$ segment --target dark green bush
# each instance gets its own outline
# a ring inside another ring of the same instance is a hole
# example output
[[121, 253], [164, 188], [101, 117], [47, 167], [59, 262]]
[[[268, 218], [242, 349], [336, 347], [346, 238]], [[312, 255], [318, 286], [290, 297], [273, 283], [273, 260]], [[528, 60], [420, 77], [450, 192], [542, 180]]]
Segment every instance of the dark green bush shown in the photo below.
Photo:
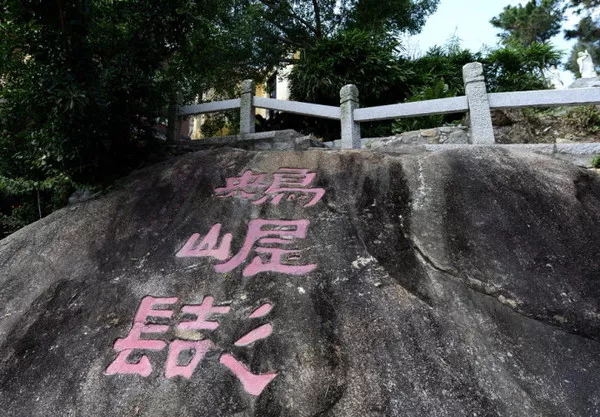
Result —
[[[396, 119], [393, 124], [392, 128], [394, 133], [401, 133], [407, 131], [431, 128], [441, 126], [449, 116], [443, 115], [434, 115], [432, 116], [416, 117], [410, 118]], [[427, 87], [409, 97], [405, 102], [411, 102], [444, 98], [453, 97], [457, 95], [455, 90], [451, 89], [442, 78], [436, 84], [431, 87]], [[458, 116], [462, 118], [462, 114]]]
[[542, 71], [546, 68], [559, 65], [561, 54], [551, 45], [547, 43], [535, 43], [527, 46], [517, 43], [513, 43], [499, 49], [490, 51], [483, 59], [487, 87], [489, 92], [522, 91], [544, 89], [548, 88]]
[[[290, 76], [290, 84], [291, 96], [294, 100], [339, 106], [339, 89], [346, 84], [355, 84], [359, 91], [359, 99], [362, 107], [400, 102], [408, 96], [409, 90], [406, 80], [410, 74], [401, 64], [403, 60], [398, 57], [399, 44], [387, 37], [370, 33], [356, 29], [341, 32], [331, 38], [318, 40], [313, 47], [305, 49], [302, 53], [299, 61], [294, 67]], [[329, 140], [339, 138], [340, 132], [339, 122], [305, 119], [303, 129]], [[368, 136], [368, 125], [366, 125], [364, 135]]]

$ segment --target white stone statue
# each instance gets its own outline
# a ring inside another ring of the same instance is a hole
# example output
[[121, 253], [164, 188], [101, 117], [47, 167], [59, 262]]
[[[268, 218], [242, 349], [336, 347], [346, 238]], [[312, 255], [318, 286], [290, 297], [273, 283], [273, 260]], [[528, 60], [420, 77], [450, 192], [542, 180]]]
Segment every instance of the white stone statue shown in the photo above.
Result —
[[555, 66], [551, 66], [550, 68], [544, 71], [544, 75], [547, 82], [549, 86], [551, 86], [555, 89], [564, 89], [565, 86], [561, 78], [560, 72]]
[[581, 78], [594, 78], [598, 76], [595, 70], [595, 67], [592, 59], [588, 51], [586, 50], [578, 53], [578, 57], [577, 62], [579, 67], [579, 71], [581, 74]]

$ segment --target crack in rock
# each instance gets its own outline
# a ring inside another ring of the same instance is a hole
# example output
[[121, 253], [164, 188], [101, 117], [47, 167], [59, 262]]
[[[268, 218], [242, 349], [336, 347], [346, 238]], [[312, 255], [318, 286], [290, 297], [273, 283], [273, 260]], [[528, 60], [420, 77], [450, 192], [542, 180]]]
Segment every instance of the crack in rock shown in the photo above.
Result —
[[588, 340], [596, 341], [598, 340], [581, 333], [572, 331], [561, 326], [567, 322], [562, 317], [554, 316], [555, 322], [544, 320], [540, 317], [533, 314], [529, 314], [519, 308], [522, 303], [515, 297], [508, 297], [502, 293], [501, 289], [492, 284], [488, 284], [476, 279], [469, 277], [465, 281], [457, 272], [439, 267], [415, 245], [414, 248], [418, 255], [417, 256], [424, 265], [464, 284], [469, 289], [484, 296], [489, 297], [510, 309], [515, 313], [527, 319], [533, 320], [560, 330], [566, 333], [578, 336]]

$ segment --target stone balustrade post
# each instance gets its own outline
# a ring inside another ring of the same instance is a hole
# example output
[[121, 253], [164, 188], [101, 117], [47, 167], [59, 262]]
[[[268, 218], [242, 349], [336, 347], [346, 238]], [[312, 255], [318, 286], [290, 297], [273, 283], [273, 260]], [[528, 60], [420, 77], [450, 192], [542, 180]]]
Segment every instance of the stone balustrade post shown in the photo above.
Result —
[[240, 104], [240, 134], [247, 134], [255, 132], [255, 110], [253, 102], [253, 99], [255, 91], [255, 84], [253, 80], [244, 80], [242, 84]]
[[354, 85], [346, 85], [340, 89], [340, 104], [341, 126], [341, 149], [361, 149], [360, 123], [354, 121], [354, 110], [359, 107], [358, 94], [358, 88]]
[[489, 103], [487, 93], [483, 71], [483, 67], [481, 63], [475, 62], [463, 65], [463, 78], [465, 86], [465, 91], [468, 103], [470, 120], [471, 143], [481, 145], [493, 145], [495, 142]]

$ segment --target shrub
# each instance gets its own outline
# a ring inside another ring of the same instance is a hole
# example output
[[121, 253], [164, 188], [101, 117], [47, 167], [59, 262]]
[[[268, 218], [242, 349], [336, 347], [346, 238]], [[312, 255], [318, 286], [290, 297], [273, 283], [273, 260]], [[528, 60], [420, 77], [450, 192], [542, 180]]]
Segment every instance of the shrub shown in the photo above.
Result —
[[589, 105], [585, 106], [579, 106], [572, 108], [567, 112], [565, 120], [567, 125], [579, 131], [588, 131], [594, 133], [600, 131], [600, 112], [595, 105]]
[[[431, 116], [397, 119], [394, 121], [392, 129], [394, 133], [401, 133], [407, 131], [430, 128], [441, 126], [445, 120], [446, 115], [435, 115]], [[426, 87], [420, 91], [417, 92], [405, 101], [410, 102], [452, 97], [456, 96], [456, 90], [450, 88], [444, 81], [444, 79], [440, 79], [431, 87]]]
[[548, 87], [542, 70], [553, 65], [559, 65], [561, 54], [551, 45], [547, 43], [535, 43], [527, 46], [517, 43], [510, 44], [502, 48], [490, 51], [483, 61], [487, 86], [489, 92], [522, 91], [544, 89]]
[[[314, 46], [303, 51], [299, 61], [294, 67], [290, 75], [291, 99], [300, 101], [339, 106], [339, 92], [341, 87], [347, 84], [355, 84], [359, 91], [359, 99], [362, 107], [396, 103], [405, 99], [409, 93], [409, 88], [405, 82], [408, 75], [401, 65], [397, 55], [399, 44], [388, 38], [357, 29], [342, 31], [333, 37], [318, 40]], [[308, 119], [303, 124], [306, 131], [330, 140], [339, 138], [340, 132], [339, 122], [319, 120], [315, 121]], [[369, 136], [369, 127], [367, 123], [363, 128], [363, 136]]]

